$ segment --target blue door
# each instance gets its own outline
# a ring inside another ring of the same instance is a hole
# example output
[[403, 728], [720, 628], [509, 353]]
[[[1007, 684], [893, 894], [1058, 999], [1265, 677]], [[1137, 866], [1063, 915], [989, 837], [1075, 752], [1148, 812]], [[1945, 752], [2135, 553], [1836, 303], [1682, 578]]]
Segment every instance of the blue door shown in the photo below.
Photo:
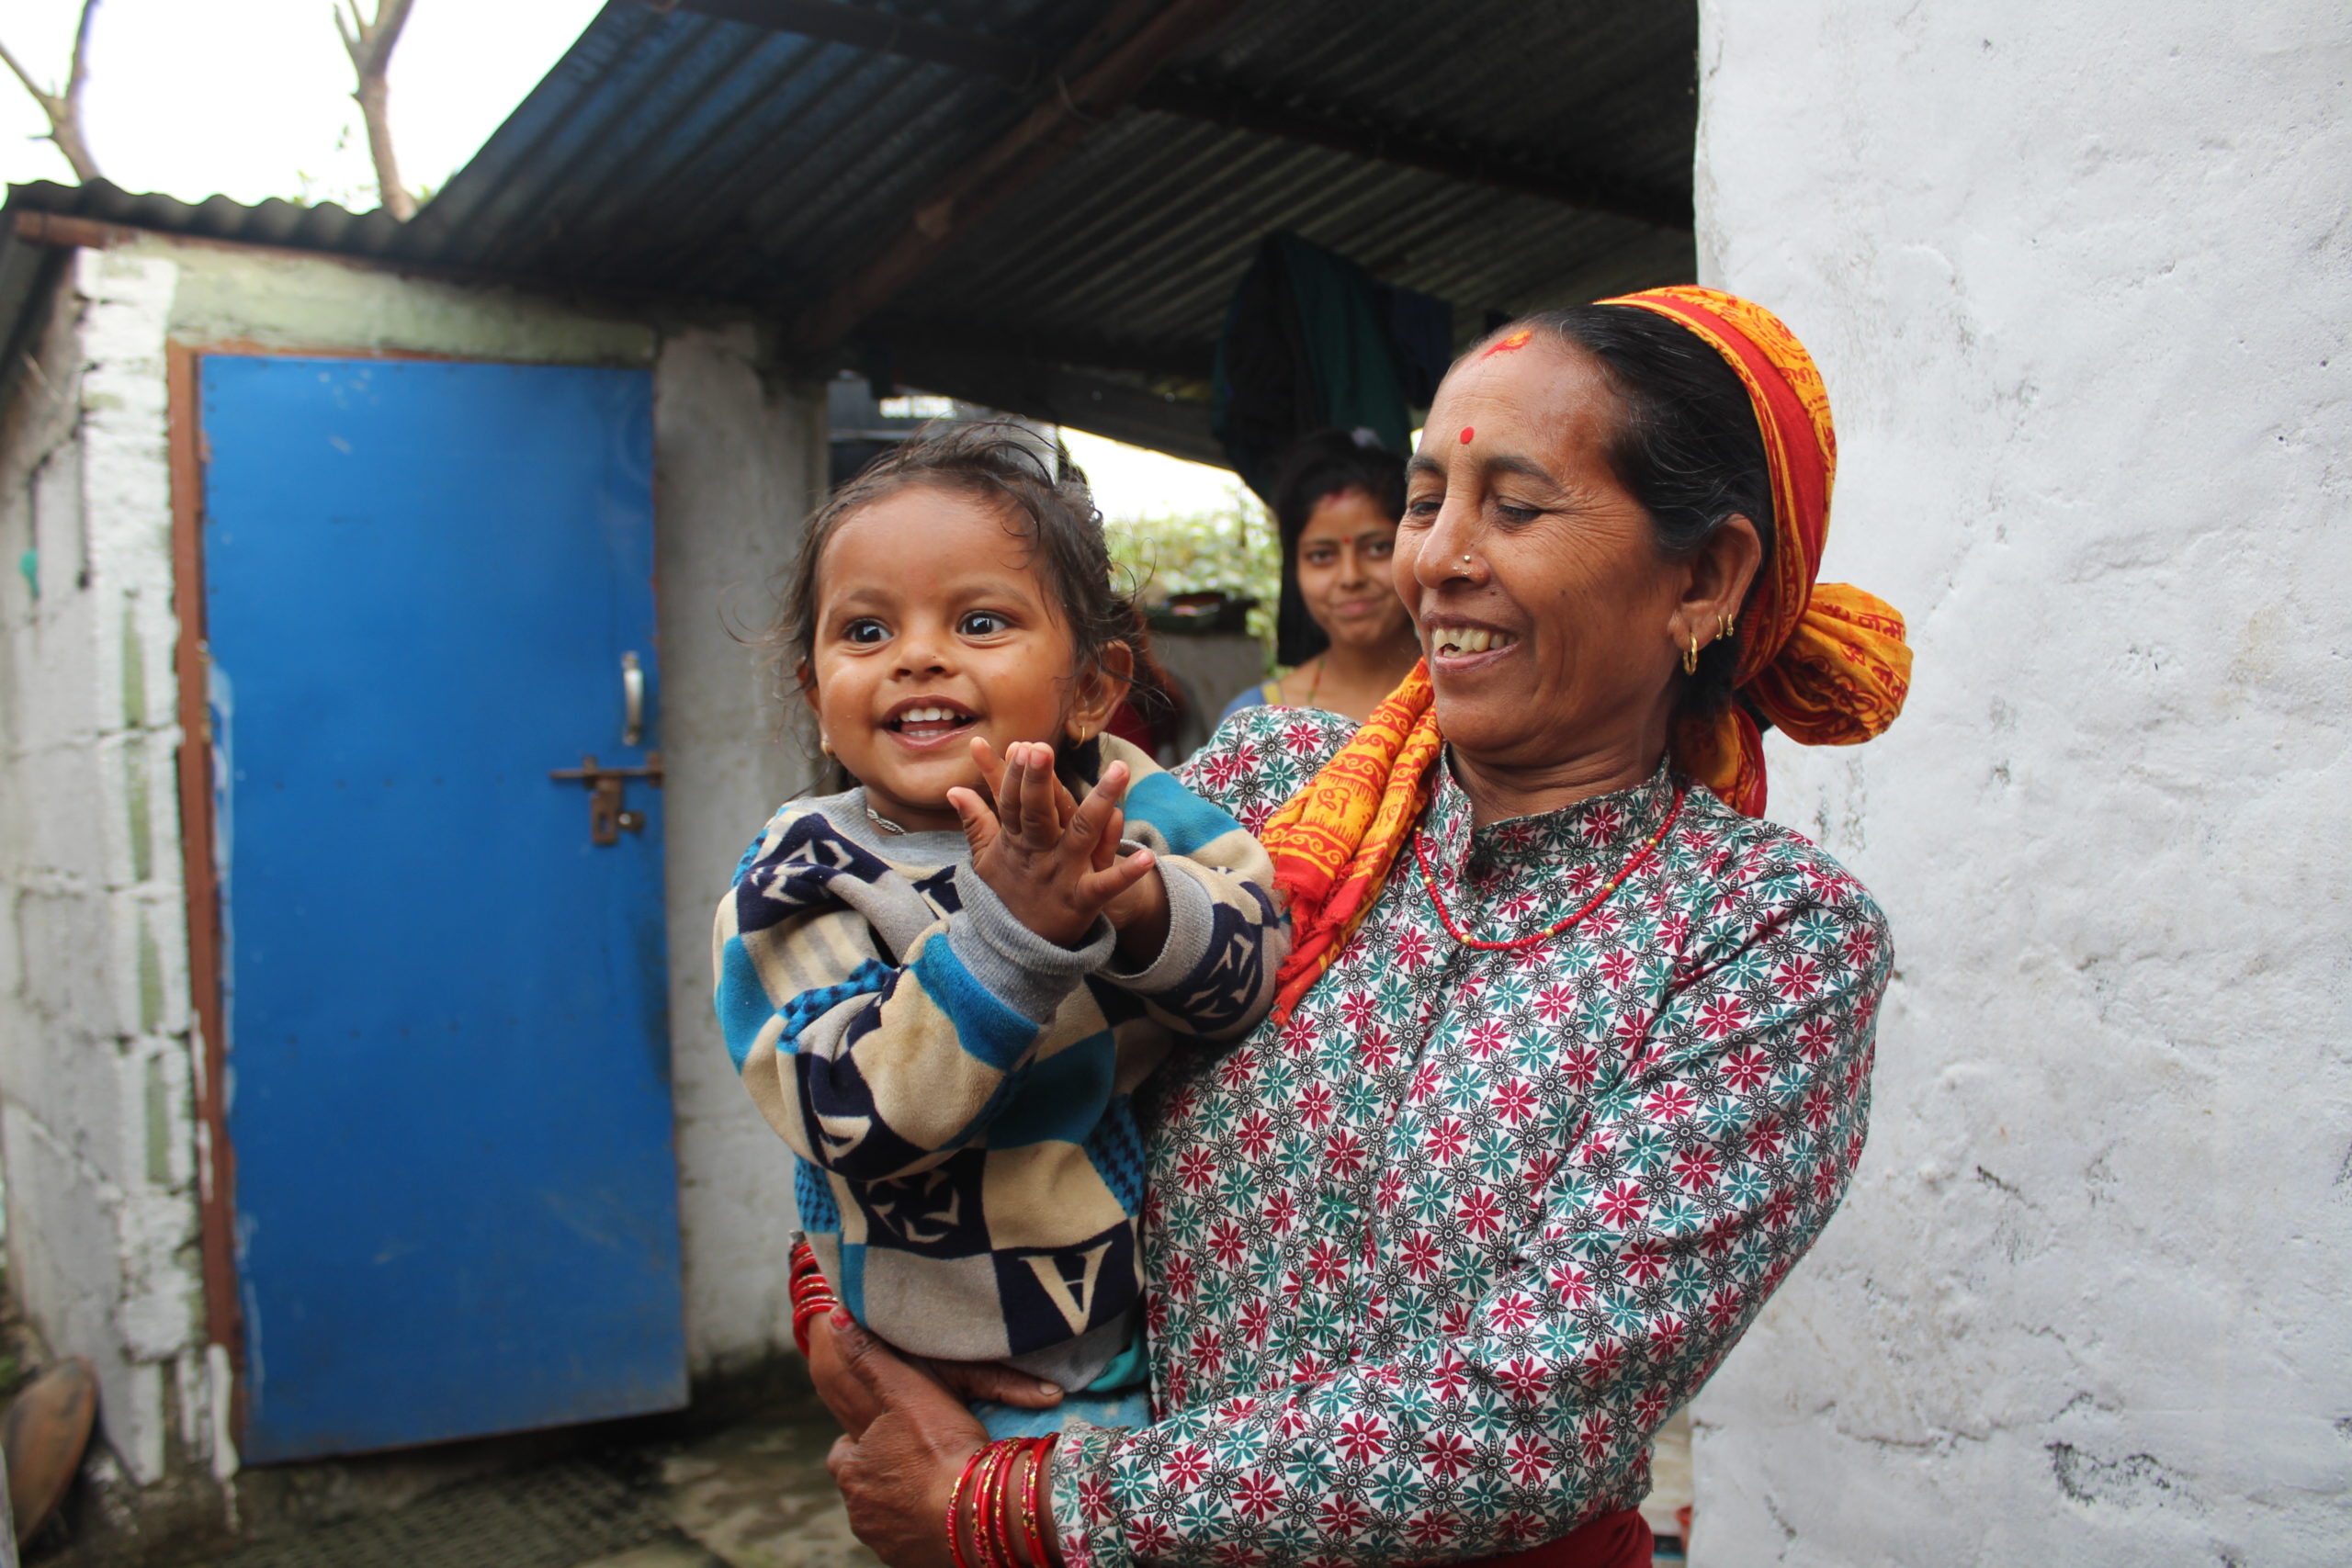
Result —
[[661, 793], [645, 775], [555, 780], [553, 771], [655, 762], [650, 378], [628, 370], [213, 355], [199, 363], [205, 468], [202, 538], [213, 708], [231, 1142], [244, 1356], [243, 1456], [263, 1461], [407, 1445], [674, 1407], [686, 1394], [666, 1023]]

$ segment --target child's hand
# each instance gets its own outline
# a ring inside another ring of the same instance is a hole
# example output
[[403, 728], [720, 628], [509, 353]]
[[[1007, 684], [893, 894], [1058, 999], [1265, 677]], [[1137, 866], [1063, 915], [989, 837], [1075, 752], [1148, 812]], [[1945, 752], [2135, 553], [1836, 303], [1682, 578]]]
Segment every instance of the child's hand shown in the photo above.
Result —
[[973, 739], [973, 754], [995, 795], [994, 811], [968, 788], [949, 790], [947, 799], [962, 821], [973, 852], [974, 869], [1023, 926], [1062, 947], [1080, 943], [1108, 905], [1147, 875], [1155, 863], [1148, 850], [1122, 858], [1117, 852], [1125, 818], [1119, 807], [1128, 778], [1125, 763], [1113, 762], [1082, 803], [1074, 803], [1053, 772], [1053, 748], [1031, 741], [1010, 745], [1001, 763], [984, 738]]
[[1117, 934], [1117, 953], [1120, 963], [1131, 971], [1148, 968], [1166, 946], [1170, 920], [1170, 906], [1165, 883], [1158, 875], [1141, 879], [1112, 901], [1102, 911]]

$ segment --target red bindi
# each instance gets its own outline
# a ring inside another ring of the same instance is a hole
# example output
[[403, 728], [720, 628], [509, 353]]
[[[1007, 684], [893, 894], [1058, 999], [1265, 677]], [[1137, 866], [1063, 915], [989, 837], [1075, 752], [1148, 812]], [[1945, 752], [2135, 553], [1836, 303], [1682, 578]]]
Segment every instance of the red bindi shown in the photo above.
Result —
[[1461, 430], [1459, 438], [1462, 444], [1467, 445], [1473, 440], [1475, 433], [1474, 427], [1465, 426]]

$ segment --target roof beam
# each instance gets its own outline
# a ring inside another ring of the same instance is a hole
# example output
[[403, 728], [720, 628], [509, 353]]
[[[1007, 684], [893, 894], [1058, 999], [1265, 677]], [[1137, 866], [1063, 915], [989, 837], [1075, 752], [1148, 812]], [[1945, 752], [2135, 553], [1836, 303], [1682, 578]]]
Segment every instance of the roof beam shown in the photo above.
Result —
[[1274, 99], [1198, 75], [1170, 75], [1148, 83], [1136, 97], [1136, 107], [1327, 148], [1372, 160], [1421, 169], [1461, 181], [1544, 197], [1583, 209], [1625, 218], [1663, 229], [1688, 232], [1693, 221], [1689, 194], [1652, 189], [1600, 174], [1445, 138], [1403, 126]]
[[[951, 243], [1000, 204], [1065, 158], [1086, 135], [1125, 105], [1163, 63], [1205, 37], [1238, 8], [1244, 0], [1170, 0], [1156, 8], [1128, 0], [1077, 45], [1053, 74], [1057, 89], [922, 201], [877, 255], [842, 281], [826, 299], [797, 320], [790, 338], [796, 347], [812, 354], [838, 342], [936, 260]], [[1130, 27], [1134, 30], [1105, 53], [1103, 40]], [[1150, 10], [1138, 25], [1135, 14]]]
[[647, 0], [655, 9], [682, 11], [944, 65], [1025, 84], [1036, 78], [1044, 63], [1035, 51], [1015, 41], [900, 17], [839, 0]]
[[1213, 375], [1214, 355], [1212, 345], [1122, 339], [1027, 327], [996, 321], [982, 322], [951, 317], [915, 317], [879, 311], [857, 333], [859, 342], [879, 349], [890, 363], [908, 352], [933, 352], [976, 356], [990, 355], [1154, 378], [1206, 384]]
[[[1623, 218], [1678, 232], [1689, 232], [1692, 220], [1689, 194], [1651, 188], [1600, 173], [1475, 144], [1386, 121], [1276, 98], [1198, 73], [1148, 79], [1133, 96], [1136, 107], [1308, 144]], [[1014, 41], [966, 30], [910, 21], [834, 0], [646, 0], [660, 8], [683, 10], [996, 76], [1022, 87], [1037, 80], [1042, 64], [1035, 52]]]
[[1231, 463], [1211, 429], [1209, 406], [1159, 395], [1130, 384], [1058, 365], [1000, 355], [923, 349], [893, 355], [892, 376], [900, 383], [1052, 424], [1063, 425], [1193, 461], [1226, 468]]

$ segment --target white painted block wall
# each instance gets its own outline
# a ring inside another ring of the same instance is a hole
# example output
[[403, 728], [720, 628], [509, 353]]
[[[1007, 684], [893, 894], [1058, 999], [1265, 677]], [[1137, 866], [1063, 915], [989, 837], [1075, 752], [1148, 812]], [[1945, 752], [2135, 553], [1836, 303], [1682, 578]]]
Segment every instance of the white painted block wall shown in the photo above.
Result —
[[1779, 308], [1824, 363], [1843, 449], [1828, 572], [1880, 591], [1911, 615], [1919, 656], [1910, 712], [1883, 740], [1848, 753], [1773, 745], [1773, 815], [1820, 837], [1874, 888], [1894, 922], [1899, 971], [1882, 1025], [1871, 1139], [1847, 1209], [1698, 1404], [1696, 1564], [2339, 1567], [2352, 1559], [2352, 769], [2346, 681], [2352, 669], [2352, 28], [2331, 0], [2088, 6], [2007, 0], [1896, 7], [1849, 0], [1704, 0], [1699, 185], [1703, 277]]
[[113, 1452], [140, 1483], [161, 1478], [175, 1421], [186, 1455], [207, 1457], [210, 1393], [202, 1349], [187, 953], [175, 760], [177, 743], [163, 361], [175, 269], [152, 259], [78, 254], [50, 332], [12, 412], [0, 470], [0, 553], [11, 569], [0, 585], [0, 1145], [6, 1152], [9, 1279], [54, 1351], [90, 1354], [98, 1367], [102, 1422]]
[[791, 1344], [786, 1253], [796, 1221], [788, 1149], [752, 1108], [729, 1057], [713, 1012], [710, 938], [714, 913], [744, 849], [777, 807], [808, 782], [797, 708], [779, 702], [763, 651], [749, 644], [775, 615], [775, 586], [797, 552], [801, 525], [825, 476], [825, 402], [817, 388], [769, 386], [759, 372], [755, 333], [742, 327], [680, 332], [664, 339], [656, 376], [657, 569], [664, 682], [659, 735], [669, 776], [664, 799], [672, 1036], [689, 1359], [697, 1373], [728, 1371]]

